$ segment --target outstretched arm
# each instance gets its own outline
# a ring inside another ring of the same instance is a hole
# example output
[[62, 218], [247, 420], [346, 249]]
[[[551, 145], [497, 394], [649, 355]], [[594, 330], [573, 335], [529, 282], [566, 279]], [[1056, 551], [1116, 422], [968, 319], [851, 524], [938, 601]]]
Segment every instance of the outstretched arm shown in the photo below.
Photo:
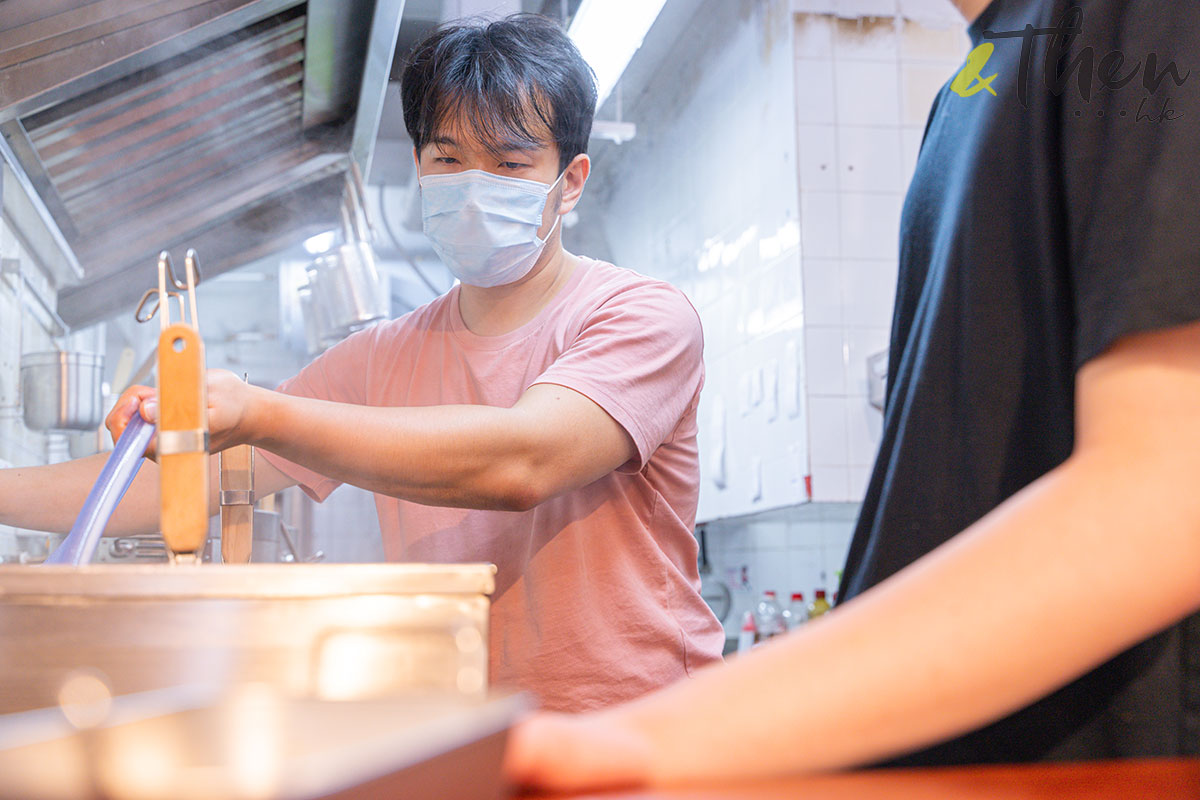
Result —
[[[1200, 472], [1200, 323], [1127, 338], [1085, 366], [1078, 375], [1076, 447], [1068, 461], [1015, 496], [946, 545], [822, 619], [749, 655], [618, 709], [576, 718], [541, 716], [516, 731], [508, 757], [509, 774], [519, 781], [562, 788], [628, 783], [668, 784], [707, 779], [831, 769], [864, 763], [913, 750], [987, 724], [1039, 698], [1200, 607], [1200, 494], [1194, 485]], [[1128, 592], [1129, 575], [1138, 575], [1139, 592]], [[1119, 595], [1120, 605], [1095, 601]]]
[[[0, 524], [53, 533], [69, 532], [109, 455], [103, 453], [53, 465], [0, 470]], [[157, 532], [159, 528], [160, 505], [158, 464], [146, 459], [105, 529], [105, 534], [115, 536]], [[107, 420], [114, 439], [118, 438], [143, 397], [153, 396], [153, 390], [140, 387], [124, 395]], [[255, 461], [255, 493], [261, 497], [277, 492], [296, 483], [262, 459]], [[210, 457], [210, 481], [209, 514], [218, 513], [217, 456]]]
[[[210, 427], [214, 448], [249, 442], [329, 477], [371, 491], [431, 505], [522, 511], [562, 492], [586, 485], [617, 468], [635, 455], [635, 447], [626, 430], [599, 406], [579, 392], [553, 384], [535, 384], [510, 408], [470, 405], [415, 407], [374, 407], [303, 398], [246, 385], [230, 373], [210, 370], [208, 387]], [[143, 408], [153, 417], [152, 403]]]

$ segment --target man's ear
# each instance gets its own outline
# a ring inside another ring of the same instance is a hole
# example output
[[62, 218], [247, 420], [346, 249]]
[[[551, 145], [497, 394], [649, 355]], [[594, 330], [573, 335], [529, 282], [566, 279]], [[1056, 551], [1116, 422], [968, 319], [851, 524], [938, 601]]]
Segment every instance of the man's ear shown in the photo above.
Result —
[[414, 144], [413, 151], [413, 155], [414, 167], [417, 168], [419, 174], [419, 153], [417, 148]]
[[587, 181], [590, 174], [590, 159], [587, 154], [580, 153], [568, 165], [564, 172], [561, 184], [561, 198], [559, 206], [559, 212], [564, 215], [573, 209], [580, 199]]

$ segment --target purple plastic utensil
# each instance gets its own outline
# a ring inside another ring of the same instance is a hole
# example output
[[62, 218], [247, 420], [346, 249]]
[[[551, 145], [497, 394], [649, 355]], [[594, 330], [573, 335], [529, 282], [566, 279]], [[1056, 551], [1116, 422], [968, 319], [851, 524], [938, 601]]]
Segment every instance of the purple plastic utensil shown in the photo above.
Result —
[[155, 425], [146, 422], [139, 412], [133, 416], [119, 439], [84, 504], [69, 534], [55, 551], [46, 559], [45, 564], [62, 564], [81, 565], [91, 561], [108, 521], [139, 470], [146, 450], [155, 432]]

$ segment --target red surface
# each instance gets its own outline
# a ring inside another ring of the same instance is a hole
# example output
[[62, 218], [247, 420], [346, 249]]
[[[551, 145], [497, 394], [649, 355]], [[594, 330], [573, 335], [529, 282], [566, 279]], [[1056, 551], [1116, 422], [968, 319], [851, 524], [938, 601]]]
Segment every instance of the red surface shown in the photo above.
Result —
[[[667, 790], [561, 795], [557, 797], [639, 800], [718, 800], [782, 798], [802, 798], [806, 800], [986, 800], [1155, 800], [1200, 800], [1200, 759], [1135, 761], [1075, 764], [863, 771], [841, 774], [762, 782], [744, 782]], [[547, 795], [522, 795], [527, 798]]]

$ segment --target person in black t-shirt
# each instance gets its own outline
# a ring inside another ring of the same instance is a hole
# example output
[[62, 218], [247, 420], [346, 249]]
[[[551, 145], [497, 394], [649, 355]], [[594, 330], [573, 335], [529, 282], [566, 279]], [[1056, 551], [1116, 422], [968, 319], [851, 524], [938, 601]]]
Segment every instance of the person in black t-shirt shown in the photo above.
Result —
[[936, 99], [905, 208], [883, 440], [848, 559], [838, 611], [734, 663], [617, 709], [578, 718], [539, 716], [516, 730], [507, 766], [514, 779], [549, 787], [666, 783], [844, 767], [905, 755], [908, 764], [1200, 754], [1200, 628], [1194, 615], [1200, 607], [1200, 56], [1200, 3], [1126, 0], [955, 0], [970, 21], [973, 51]]

